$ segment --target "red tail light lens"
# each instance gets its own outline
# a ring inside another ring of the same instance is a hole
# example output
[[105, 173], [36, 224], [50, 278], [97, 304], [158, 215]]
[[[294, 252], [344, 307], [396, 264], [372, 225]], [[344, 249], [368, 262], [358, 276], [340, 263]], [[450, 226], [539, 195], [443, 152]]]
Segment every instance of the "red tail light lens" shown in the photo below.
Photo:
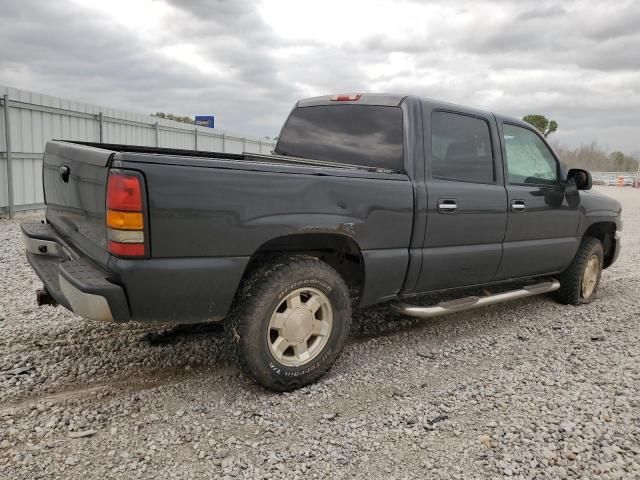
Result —
[[117, 173], [115, 174], [110, 174], [108, 178], [107, 189], [107, 208], [112, 210], [127, 211], [134, 211], [138, 212], [142, 211], [142, 190], [139, 177], [134, 175], [129, 175]]
[[145, 254], [145, 248], [144, 243], [123, 243], [112, 241], [108, 241], [108, 249], [111, 254], [122, 257], [143, 257]]
[[115, 256], [133, 258], [145, 257], [146, 252], [144, 228], [145, 224], [145, 217], [143, 197], [143, 180], [141, 175], [112, 169], [108, 177], [106, 193], [106, 211], [105, 218], [107, 229], [107, 241], [108, 251]]

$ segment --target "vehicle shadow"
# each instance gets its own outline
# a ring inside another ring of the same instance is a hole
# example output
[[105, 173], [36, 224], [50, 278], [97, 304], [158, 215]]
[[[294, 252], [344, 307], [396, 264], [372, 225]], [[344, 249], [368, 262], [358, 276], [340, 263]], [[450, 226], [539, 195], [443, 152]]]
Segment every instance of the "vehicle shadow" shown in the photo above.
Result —
[[[421, 324], [425, 324], [424, 320], [403, 316], [391, 310], [387, 304], [382, 304], [355, 310], [353, 314], [350, 335], [351, 340], [356, 341], [382, 335], [389, 335], [401, 332], [408, 329], [417, 327]], [[144, 333], [140, 338], [141, 343], [152, 347], [173, 344], [179, 341], [187, 341], [210, 335], [223, 335], [224, 326], [222, 322], [207, 322], [201, 323], [167, 326], [163, 329]]]
[[[424, 319], [405, 316], [390, 308], [392, 302], [386, 302], [366, 307], [354, 309], [350, 331], [350, 341], [362, 341], [373, 337], [394, 335], [408, 330], [433, 327], [444, 323], [455, 324], [457, 318], [461, 321], [466, 321], [480, 312], [503, 308], [503, 306], [484, 307], [476, 311], [459, 312], [436, 318]], [[211, 335], [222, 334], [224, 328], [222, 322], [185, 325], [169, 326], [165, 329], [147, 333], [141, 337], [142, 342], [152, 346], [156, 346], [170, 344], [181, 339], [197, 338], [203, 335]], [[432, 305], [440, 301], [455, 299], [461, 296], [459, 292], [453, 291], [444, 293], [420, 295], [413, 300], [416, 304], [427, 305]], [[467, 289], [467, 295], [483, 295], [483, 289]], [[518, 301], [507, 302], [512, 305], [521, 303]], [[502, 287], [506, 290], [514, 287]], [[543, 298], [548, 296], [543, 294]]]
[[[437, 328], [445, 324], [450, 325], [454, 330], [458, 330], [462, 323], [467, 324], [470, 319], [486, 312], [503, 309], [510, 307], [503, 305], [496, 305], [468, 311], [455, 313], [435, 318], [424, 319], [405, 316], [392, 310], [388, 302], [353, 310], [349, 342], [361, 342], [374, 337], [390, 336], [417, 329], [424, 329]], [[177, 344], [185, 342], [198, 341], [208, 337], [224, 342], [223, 333], [224, 327], [222, 322], [168, 326], [161, 330], [146, 333], [140, 337], [141, 343], [152, 347]], [[538, 300], [532, 299], [524, 299], [507, 302], [512, 306]], [[545, 294], [539, 297], [550, 299]]]
[[209, 335], [222, 334], [223, 330], [223, 324], [218, 322], [214, 323], [208, 322], [203, 323], [188, 324], [169, 326], [165, 329], [146, 333], [140, 339], [142, 343], [151, 346], [158, 346], [172, 343], [181, 338], [187, 338], [204, 335]]

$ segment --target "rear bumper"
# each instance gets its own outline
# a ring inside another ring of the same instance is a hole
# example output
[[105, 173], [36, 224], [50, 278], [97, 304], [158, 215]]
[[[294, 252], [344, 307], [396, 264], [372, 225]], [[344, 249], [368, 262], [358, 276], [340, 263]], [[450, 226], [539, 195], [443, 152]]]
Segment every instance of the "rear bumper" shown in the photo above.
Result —
[[59, 304], [85, 318], [108, 321], [124, 322], [130, 320], [145, 322], [190, 323], [221, 320], [226, 316], [250, 257], [182, 258], [154, 258], [142, 260], [129, 260], [111, 256], [106, 270], [71, 247], [50, 224], [24, 223], [21, 228], [29, 262], [51, 296]]
[[71, 249], [56, 232], [51, 225], [38, 223], [22, 223], [21, 227], [28, 261], [50, 294], [57, 302], [81, 317], [95, 320], [124, 322], [129, 320], [130, 314], [126, 296], [122, 287], [111, 282], [109, 273], [94, 262]]

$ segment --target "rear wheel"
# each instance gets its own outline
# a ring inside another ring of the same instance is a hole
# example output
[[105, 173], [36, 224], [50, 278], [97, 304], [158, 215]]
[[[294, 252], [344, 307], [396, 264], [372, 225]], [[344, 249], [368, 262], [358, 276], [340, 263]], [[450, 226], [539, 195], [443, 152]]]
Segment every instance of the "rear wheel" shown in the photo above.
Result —
[[602, 243], [598, 239], [591, 237], [585, 237], [582, 242], [569, 268], [558, 277], [562, 287], [556, 292], [556, 298], [562, 303], [577, 305], [592, 301], [599, 285], [603, 264], [604, 257]]
[[303, 256], [291, 256], [279, 258], [257, 269], [244, 281], [225, 324], [228, 342], [237, 361], [245, 373], [267, 388], [279, 391], [292, 390], [316, 381], [331, 367], [341, 352], [349, 331], [351, 314], [348, 290], [342, 278], [333, 268], [317, 259]]

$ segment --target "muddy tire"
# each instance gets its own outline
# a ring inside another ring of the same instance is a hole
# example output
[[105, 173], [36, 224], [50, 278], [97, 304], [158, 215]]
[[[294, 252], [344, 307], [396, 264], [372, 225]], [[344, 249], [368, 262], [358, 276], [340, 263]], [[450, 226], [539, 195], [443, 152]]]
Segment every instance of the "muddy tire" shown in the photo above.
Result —
[[588, 303], [592, 301], [595, 296], [599, 285], [603, 264], [604, 255], [602, 243], [598, 239], [591, 237], [585, 237], [582, 241], [580, 246], [572, 262], [566, 271], [561, 274], [558, 278], [561, 284], [560, 289], [555, 292], [555, 297], [560, 303], [576, 305]]
[[303, 256], [284, 256], [257, 268], [244, 280], [225, 323], [225, 335], [233, 356], [242, 369], [244, 373], [268, 389], [279, 391], [290, 391], [314, 382], [327, 372], [338, 357], [345, 344], [350, 327], [351, 316], [349, 291], [341, 276], [330, 266], [316, 258]]

